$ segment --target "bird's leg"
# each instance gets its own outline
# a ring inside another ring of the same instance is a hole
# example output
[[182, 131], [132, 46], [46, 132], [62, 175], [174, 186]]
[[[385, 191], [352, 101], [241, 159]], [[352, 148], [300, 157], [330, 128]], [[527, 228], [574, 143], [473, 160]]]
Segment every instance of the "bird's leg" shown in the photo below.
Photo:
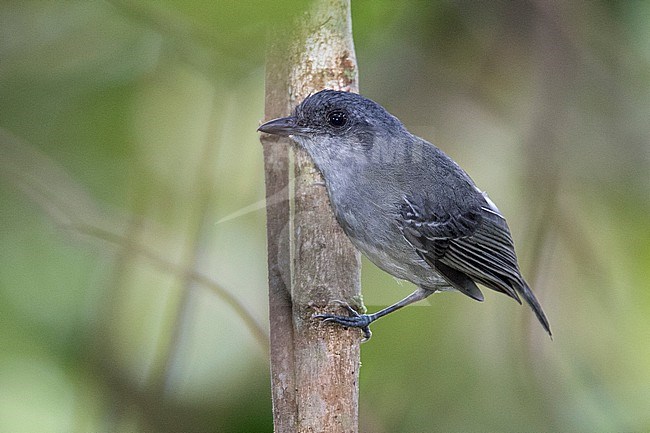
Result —
[[435, 292], [432, 290], [419, 288], [404, 299], [377, 312], [372, 314], [360, 314], [346, 303], [342, 305], [350, 312], [351, 316], [341, 316], [330, 314], [317, 314], [312, 317], [320, 319], [326, 322], [334, 322], [346, 327], [353, 327], [360, 328], [364, 335], [364, 341], [370, 339], [372, 334], [368, 326], [376, 320], [384, 316], [410, 304], [424, 299]]

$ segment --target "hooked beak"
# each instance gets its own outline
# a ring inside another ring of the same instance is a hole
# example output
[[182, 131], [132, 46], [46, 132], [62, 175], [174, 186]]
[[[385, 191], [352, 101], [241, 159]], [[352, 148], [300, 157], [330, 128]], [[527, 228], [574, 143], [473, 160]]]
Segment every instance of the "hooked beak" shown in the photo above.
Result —
[[274, 119], [261, 125], [257, 130], [265, 133], [283, 136], [299, 135], [303, 135], [308, 132], [308, 129], [300, 126], [298, 126], [296, 118], [292, 116], [288, 117]]

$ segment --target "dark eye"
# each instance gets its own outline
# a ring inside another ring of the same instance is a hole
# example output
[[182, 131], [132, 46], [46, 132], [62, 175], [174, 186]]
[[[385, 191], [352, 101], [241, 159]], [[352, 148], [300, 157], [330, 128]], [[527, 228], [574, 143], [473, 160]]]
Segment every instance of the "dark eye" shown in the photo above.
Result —
[[348, 116], [346, 112], [338, 110], [332, 111], [327, 114], [327, 121], [329, 125], [336, 128], [340, 128], [345, 126], [348, 122]]

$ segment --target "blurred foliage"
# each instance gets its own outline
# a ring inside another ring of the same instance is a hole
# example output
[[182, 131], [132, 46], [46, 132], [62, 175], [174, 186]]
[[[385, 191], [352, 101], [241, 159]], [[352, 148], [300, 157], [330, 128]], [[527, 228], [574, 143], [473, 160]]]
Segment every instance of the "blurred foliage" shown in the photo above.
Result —
[[[267, 25], [286, 23], [303, 5], [297, 2], [145, 1], [5, 1], [0, 4], [0, 298], [0, 432], [180, 431], [258, 432], [272, 430], [265, 335], [267, 325], [263, 169], [256, 127], [263, 116], [264, 45]], [[491, 292], [482, 305], [459, 295], [445, 294], [376, 323], [373, 340], [363, 346], [361, 378], [361, 430], [365, 432], [650, 431], [650, 285], [647, 280], [650, 258], [650, 2], [584, 1], [475, 2], [463, 0], [412, 2], [353, 0], [353, 21], [363, 93], [383, 104], [414, 132], [438, 144], [466, 168], [508, 216], [524, 270], [551, 320], [555, 341], [548, 341], [529, 310]], [[365, 262], [363, 280], [365, 300], [371, 311], [405, 296], [410, 290]]]

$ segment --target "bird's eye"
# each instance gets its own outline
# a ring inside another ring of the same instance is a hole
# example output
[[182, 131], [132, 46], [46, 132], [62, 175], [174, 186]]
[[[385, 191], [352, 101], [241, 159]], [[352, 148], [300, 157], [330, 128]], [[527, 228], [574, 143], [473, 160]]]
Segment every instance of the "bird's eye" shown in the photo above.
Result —
[[327, 121], [330, 126], [337, 128], [341, 128], [345, 126], [348, 122], [348, 116], [346, 112], [338, 110], [332, 111], [327, 114]]

